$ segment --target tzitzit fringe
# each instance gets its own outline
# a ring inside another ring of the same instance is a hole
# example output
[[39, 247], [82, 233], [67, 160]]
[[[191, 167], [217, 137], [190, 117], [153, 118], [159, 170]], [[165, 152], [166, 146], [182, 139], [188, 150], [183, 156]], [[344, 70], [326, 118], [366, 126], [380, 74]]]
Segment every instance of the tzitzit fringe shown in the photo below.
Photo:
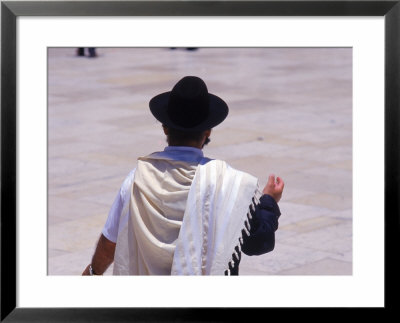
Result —
[[247, 214], [247, 218], [244, 223], [244, 226], [242, 232], [242, 236], [238, 238], [239, 242], [240, 243], [236, 245], [232, 254], [232, 257], [228, 263], [228, 267], [225, 271], [225, 275], [227, 276], [231, 276], [231, 271], [235, 266], [235, 262], [234, 258], [236, 258], [236, 261], [239, 263], [241, 259], [241, 255], [243, 242], [243, 237], [245, 233], [248, 238], [250, 236], [250, 232], [251, 228], [250, 222], [253, 217], [253, 215], [255, 212], [256, 207], [259, 203], [259, 199], [256, 195], [252, 198], [252, 202], [249, 206], [249, 210]]

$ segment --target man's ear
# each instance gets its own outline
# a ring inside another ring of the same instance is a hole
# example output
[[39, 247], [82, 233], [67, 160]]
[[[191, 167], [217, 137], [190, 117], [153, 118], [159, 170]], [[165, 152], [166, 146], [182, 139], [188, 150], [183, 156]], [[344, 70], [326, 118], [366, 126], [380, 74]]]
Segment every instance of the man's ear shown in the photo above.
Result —
[[162, 127], [163, 127], [164, 134], [167, 135], [169, 134], [168, 128], [167, 127], [163, 125]]

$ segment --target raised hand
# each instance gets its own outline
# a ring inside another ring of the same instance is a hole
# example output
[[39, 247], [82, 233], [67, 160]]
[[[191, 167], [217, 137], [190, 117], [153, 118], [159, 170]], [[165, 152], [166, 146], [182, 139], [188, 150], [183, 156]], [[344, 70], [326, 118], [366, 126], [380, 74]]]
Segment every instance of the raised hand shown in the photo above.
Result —
[[273, 197], [277, 203], [278, 203], [282, 196], [282, 193], [284, 188], [284, 184], [283, 180], [279, 177], [276, 177], [276, 180], [274, 174], [271, 174], [268, 179], [268, 181], [266, 185], [263, 190], [263, 194], [267, 194]]

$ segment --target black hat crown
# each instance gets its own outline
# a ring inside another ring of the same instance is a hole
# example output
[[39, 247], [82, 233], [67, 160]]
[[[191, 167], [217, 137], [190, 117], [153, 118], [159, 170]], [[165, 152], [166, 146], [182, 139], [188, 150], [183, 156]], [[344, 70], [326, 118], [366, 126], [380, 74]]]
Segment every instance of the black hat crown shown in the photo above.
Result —
[[167, 113], [173, 123], [179, 126], [189, 128], [195, 127], [206, 120], [209, 114], [209, 98], [207, 86], [201, 79], [197, 77], [187, 76], [178, 82], [171, 91], [167, 108]]
[[150, 100], [150, 109], [155, 118], [161, 122], [166, 126], [172, 128], [185, 131], [201, 131], [212, 128], [222, 122], [226, 117], [228, 113], [228, 106], [222, 99], [208, 92], [207, 86], [203, 80], [195, 76], [185, 76], [173, 87], [172, 91], [159, 94]]

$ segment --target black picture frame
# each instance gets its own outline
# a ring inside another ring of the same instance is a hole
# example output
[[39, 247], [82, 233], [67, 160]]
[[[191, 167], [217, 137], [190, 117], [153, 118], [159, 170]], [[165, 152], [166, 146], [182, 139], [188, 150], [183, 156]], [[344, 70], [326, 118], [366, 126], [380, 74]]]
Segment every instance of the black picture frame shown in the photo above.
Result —
[[[17, 138], [16, 115], [17, 111], [16, 40], [17, 35], [16, 20], [19, 16], [383, 16], [385, 20], [385, 169], [384, 187], [385, 191], [384, 219], [385, 227], [385, 306], [368, 312], [368, 317], [373, 319], [372, 313], [381, 319], [381, 315], [396, 310], [396, 289], [399, 285], [399, 274], [396, 263], [399, 253], [400, 209], [399, 179], [400, 175], [399, 129], [400, 91], [400, 0], [390, 1], [385, 0], [373, 1], [263, 1], [86, 1], [61, 2], [57, 1], [2, 1], [1, 6], [1, 322], [84, 322], [91, 321], [102, 322], [153, 321], [235, 321], [248, 311], [252, 311], [250, 318], [267, 319], [265, 311], [270, 310], [280, 311], [284, 319], [287, 313], [280, 309], [228, 308], [120, 308], [17, 308], [16, 303], [17, 296], [16, 257], [17, 240], [16, 231], [17, 201], [16, 146]], [[325, 308], [332, 319], [343, 316], [332, 309]], [[347, 307], [346, 314], [352, 314]], [[302, 309], [296, 309], [301, 315]], [[244, 297], [252, 295], [240, 295]]]

